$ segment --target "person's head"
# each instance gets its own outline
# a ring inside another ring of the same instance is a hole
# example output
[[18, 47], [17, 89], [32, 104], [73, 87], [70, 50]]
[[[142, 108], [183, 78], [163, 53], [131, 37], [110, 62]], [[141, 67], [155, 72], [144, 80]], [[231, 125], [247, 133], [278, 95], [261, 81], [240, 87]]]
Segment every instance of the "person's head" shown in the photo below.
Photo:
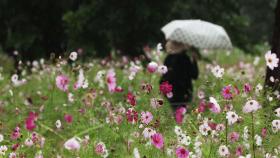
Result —
[[166, 48], [166, 52], [169, 54], [174, 54], [179, 53], [189, 48], [189, 46], [185, 44], [178, 42], [170, 40], [169, 39], [166, 43], [165, 48]]

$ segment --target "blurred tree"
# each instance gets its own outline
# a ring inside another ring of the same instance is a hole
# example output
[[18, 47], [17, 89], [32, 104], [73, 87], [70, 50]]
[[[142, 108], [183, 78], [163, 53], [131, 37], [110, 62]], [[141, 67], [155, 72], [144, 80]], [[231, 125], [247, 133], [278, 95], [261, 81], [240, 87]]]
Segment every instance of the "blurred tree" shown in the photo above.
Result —
[[53, 0], [43, 1], [31, 0], [27, 1], [5, 0], [0, 0], [0, 45], [6, 51], [11, 52], [16, 49], [23, 53], [25, 57], [32, 58], [43, 56], [49, 56], [50, 51], [60, 53], [68, 49], [72, 49], [83, 48], [85, 51], [95, 55], [102, 56], [108, 55], [112, 50], [118, 50], [125, 54], [136, 55], [142, 52], [142, 47], [147, 44], [155, 45], [157, 42], [161, 42], [164, 38], [160, 30], [162, 26], [174, 19], [200, 19], [209, 21], [224, 26], [229, 34], [235, 46], [252, 51], [252, 45], [266, 41], [271, 34], [270, 27], [272, 22], [271, 18], [273, 13], [270, 11], [274, 6], [274, 0], [268, 2], [261, 0], [165, 0], [123, 0], [119, 1], [111, 0]]
[[[277, 3], [276, 8], [274, 14], [275, 12], [274, 24], [274, 28], [272, 40], [272, 45], [271, 52], [276, 53], [277, 57], [280, 58], [280, 1], [278, 0]], [[265, 83], [269, 86], [274, 90], [276, 90], [280, 91], [280, 84], [279, 86], [280, 80], [280, 64], [278, 63], [279, 66], [275, 68], [272, 70], [267, 67]], [[270, 79], [271, 75], [273, 78], [274, 76], [275, 82], [272, 82]]]
[[69, 45], [75, 47], [89, 45], [98, 52], [98, 55], [108, 55], [112, 47], [126, 54], [134, 55], [139, 54], [142, 50], [143, 45], [160, 40], [160, 27], [166, 23], [167, 17], [174, 2], [174, 0], [156, 0], [152, 1], [148, 0], [124, 0], [120, 1], [110, 0], [105, 1], [101, 0], [88, 1], [84, 0], [78, 10], [69, 12], [65, 14], [64, 19], [66, 23], [66, 29], [69, 40]]
[[11, 53], [13, 50], [17, 50], [21, 53], [23, 57], [32, 58], [43, 56], [48, 56], [52, 52], [62, 52], [65, 48], [64, 44], [65, 42], [65, 36], [64, 32], [62, 18], [61, 20], [62, 15], [69, 6], [66, 4], [71, 4], [70, 1], [63, 0], [59, 1], [53, 0], [43, 1], [31, 0], [27, 1], [7, 0], [0, 0], [0, 21], [1, 37], [0, 41], [3, 49], [7, 52]]

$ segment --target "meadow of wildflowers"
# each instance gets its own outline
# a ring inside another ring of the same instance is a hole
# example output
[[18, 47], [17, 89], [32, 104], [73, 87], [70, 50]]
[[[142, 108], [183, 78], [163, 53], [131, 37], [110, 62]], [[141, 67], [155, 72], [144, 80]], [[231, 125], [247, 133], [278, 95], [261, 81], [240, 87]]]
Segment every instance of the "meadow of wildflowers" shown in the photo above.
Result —
[[81, 62], [77, 53], [73, 52], [52, 61], [42, 59], [31, 63], [21, 63], [22, 71], [19, 75], [15, 74], [11, 75], [1, 69], [0, 86], [0, 157], [18, 158], [34, 158], [107, 157], [115, 157], [154, 158], [158, 157], [191, 158], [215, 158], [219, 157], [242, 158], [276, 158], [280, 156], [280, 109], [276, 101], [280, 99], [279, 91], [264, 91], [265, 87], [263, 85], [266, 66], [272, 69], [278, 66], [279, 59], [271, 52], [264, 52], [262, 56], [253, 56], [245, 55], [237, 50], [230, 52], [219, 52], [203, 51], [203, 56], [209, 58], [209, 61], [199, 60], [199, 79], [194, 83], [195, 91], [193, 102], [188, 104], [187, 108], [178, 109], [174, 115], [165, 97], [172, 97], [172, 86], [168, 82], [159, 85], [159, 77], [169, 70], [161, 63], [164, 55], [159, 44], [155, 50], [146, 49], [147, 56], [152, 60], [148, 63], [139, 57], [132, 60], [126, 57], [92, 60]]

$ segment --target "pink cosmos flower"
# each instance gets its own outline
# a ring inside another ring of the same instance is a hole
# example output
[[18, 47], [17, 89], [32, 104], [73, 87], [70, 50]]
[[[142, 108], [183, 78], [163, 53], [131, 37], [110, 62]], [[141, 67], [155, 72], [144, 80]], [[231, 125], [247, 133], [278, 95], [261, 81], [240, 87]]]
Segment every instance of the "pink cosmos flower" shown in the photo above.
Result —
[[221, 109], [219, 104], [218, 104], [216, 99], [212, 97], [209, 97], [209, 102], [210, 102], [208, 106], [211, 112], [212, 111], [213, 113], [217, 113], [216, 114], [221, 112]]
[[240, 92], [237, 86], [234, 86], [233, 90], [234, 88], [234, 92], [236, 95], [240, 94]]
[[189, 156], [189, 151], [182, 147], [178, 147], [176, 150], [176, 154], [177, 158], [188, 158]]
[[110, 69], [107, 74], [106, 79], [109, 92], [114, 92], [116, 88], [116, 82], [115, 71], [112, 69]]
[[138, 120], [138, 115], [137, 110], [136, 112], [133, 108], [129, 108], [126, 113], [127, 119], [128, 122], [133, 124], [137, 122]]
[[184, 107], [180, 107], [178, 108], [177, 108], [175, 113], [175, 117], [177, 124], [182, 124], [184, 117], [185, 112], [186, 114], [186, 108]]
[[15, 151], [20, 147], [20, 144], [18, 143], [12, 145], [12, 150]]
[[18, 128], [17, 126], [12, 133], [11, 135], [11, 139], [14, 140], [18, 139], [21, 135], [20, 130], [19, 126]]
[[165, 95], [166, 95], [171, 92], [172, 92], [173, 86], [171, 84], [170, 85], [168, 81], [164, 81], [166, 82], [162, 82], [160, 85], [160, 92], [161, 92]]
[[152, 144], [157, 148], [160, 149], [163, 147], [164, 143], [163, 136], [159, 133], [155, 133], [157, 134], [153, 134], [151, 137]]
[[67, 76], [63, 75], [60, 75], [56, 77], [56, 85], [60, 90], [64, 91], [64, 92], [68, 90], [69, 78]]
[[213, 122], [208, 122], [208, 126], [213, 130], [216, 130], [217, 126], [217, 124]]
[[233, 132], [229, 134], [229, 138], [231, 142], [235, 142], [238, 141], [239, 137], [239, 133], [235, 132]]
[[141, 112], [141, 122], [147, 125], [152, 121], [153, 117], [152, 113], [148, 111], [146, 112]]
[[206, 108], [206, 104], [204, 100], [203, 100], [201, 101], [200, 102], [198, 108], [198, 112], [201, 113], [205, 112]]
[[78, 142], [77, 138], [72, 138], [68, 140], [64, 143], [64, 147], [68, 150], [79, 150], [81, 146], [79, 140]]
[[156, 62], [150, 62], [147, 67], [148, 72], [153, 73], [157, 71], [158, 65]]
[[127, 101], [128, 101], [130, 105], [135, 106], [136, 104], [136, 98], [130, 91], [127, 95]]
[[106, 149], [105, 144], [103, 142], [99, 142], [99, 143], [95, 145], [95, 153], [98, 155], [103, 155], [105, 153]]
[[123, 88], [119, 86], [117, 87], [116, 87], [114, 91], [117, 92], [123, 92]]
[[225, 86], [222, 90], [222, 96], [225, 97], [223, 98], [228, 100], [232, 99], [233, 95], [232, 93], [232, 89], [231, 85], [227, 85], [229, 86]]
[[64, 118], [67, 123], [72, 123], [73, 119], [72, 115], [68, 114], [66, 114], [65, 113]]
[[38, 116], [36, 113], [32, 112], [30, 112], [28, 117], [26, 118], [25, 122], [25, 126], [27, 130], [31, 131], [35, 128], [36, 128], [35, 120], [36, 121], [37, 120], [37, 116]]
[[248, 83], [247, 82], [244, 86], [244, 91], [245, 93], [249, 93], [252, 89], [251, 85]]
[[242, 156], [243, 152], [243, 150], [241, 146], [239, 146], [236, 148], [235, 155], [239, 157], [240, 156]]

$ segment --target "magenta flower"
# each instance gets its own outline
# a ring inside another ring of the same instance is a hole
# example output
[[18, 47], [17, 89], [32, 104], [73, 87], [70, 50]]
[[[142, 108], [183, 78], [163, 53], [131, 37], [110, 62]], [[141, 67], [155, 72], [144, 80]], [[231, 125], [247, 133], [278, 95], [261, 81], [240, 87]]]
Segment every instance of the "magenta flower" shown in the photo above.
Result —
[[35, 122], [37, 118], [37, 114], [33, 112], [30, 112], [28, 117], [26, 118], [25, 122], [25, 126], [27, 130], [32, 131], [35, 127], [36, 129], [36, 125]]
[[151, 138], [152, 143], [156, 148], [161, 149], [163, 147], [164, 143], [163, 137], [160, 133], [156, 133], [152, 135]]
[[116, 82], [115, 71], [112, 69], [110, 69], [107, 74], [106, 79], [109, 92], [114, 92], [116, 88]]
[[153, 117], [152, 113], [148, 111], [146, 112], [141, 112], [141, 122], [147, 125], [152, 121]]
[[231, 85], [227, 85], [229, 86], [225, 86], [222, 90], [222, 97], [223, 95], [224, 99], [229, 99], [227, 100], [232, 99], [233, 95], [232, 93], [232, 89]]
[[249, 93], [252, 89], [251, 85], [248, 83], [247, 82], [244, 86], [244, 91], [245, 93]]
[[161, 92], [165, 95], [166, 95], [171, 92], [172, 92], [173, 86], [171, 84], [170, 85], [168, 81], [164, 82], [163, 81], [160, 85], [160, 92]]
[[178, 108], [177, 108], [175, 113], [175, 117], [177, 124], [182, 124], [184, 116], [184, 115], [186, 112], [186, 108], [184, 107], [180, 107]]
[[235, 132], [233, 132], [229, 134], [229, 138], [231, 142], [235, 142], [238, 141], [239, 137], [239, 133]]
[[69, 78], [67, 76], [63, 75], [60, 75], [56, 77], [56, 85], [60, 90], [64, 91], [64, 92], [68, 90]]
[[133, 108], [129, 108], [126, 113], [127, 119], [128, 122], [133, 124], [137, 122], [138, 120], [138, 115], [137, 110], [136, 112]]
[[235, 155], [239, 157], [240, 156], [242, 156], [243, 152], [242, 146], [239, 146], [236, 148]]
[[64, 118], [67, 123], [72, 123], [73, 119], [72, 115], [68, 114], [66, 114], [65, 113]]
[[130, 105], [135, 106], [136, 104], [136, 98], [130, 91], [127, 95], [127, 101], [128, 101]]
[[189, 151], [182, 147], [178, 147], [176, 150], [176, 154], [177, 158], [188, 158], [189, 156]]
[[203, 100], [201, 101], [200, 101], [199, 105], [197, 110], [198, 110], [199, 113], [201, 113], [205, 112], [207, 106], [206, 105], [205, 101]]
[[213, 130], [216, 130], [217, 126], [217, 124], [213, 122], [208, 122], [208, 126]]

